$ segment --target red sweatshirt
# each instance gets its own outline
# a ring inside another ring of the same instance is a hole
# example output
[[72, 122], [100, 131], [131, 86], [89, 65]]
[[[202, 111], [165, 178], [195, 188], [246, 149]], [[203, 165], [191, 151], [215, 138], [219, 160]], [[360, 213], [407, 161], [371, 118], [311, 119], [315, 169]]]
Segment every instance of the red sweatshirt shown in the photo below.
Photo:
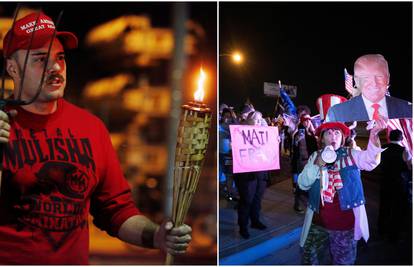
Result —
[[17, 107], [18, 115], [11, 120], [11, 134], [9, 143], [5, 146], [3, 162], [3, 174], [0, 201], [0, 264], [88, 264], [89, 245], [88, 212], [92, 214], [96, 225], [115, 237], [121, 225], [128, 218], [139, 213], [132, 199], [129, 187], [124, 177], [105, 126], [99, 119], [87, 112], [61, 99], [55, 112], [50, 115], [37, 115]]

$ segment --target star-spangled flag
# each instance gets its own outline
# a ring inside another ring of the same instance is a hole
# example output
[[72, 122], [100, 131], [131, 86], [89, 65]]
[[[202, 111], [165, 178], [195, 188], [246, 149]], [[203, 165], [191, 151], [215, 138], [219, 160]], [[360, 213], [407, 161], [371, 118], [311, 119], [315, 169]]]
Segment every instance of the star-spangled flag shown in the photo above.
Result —
[[396, 129], [400, 130], [403, 134], [403, 139], [401, 142], [402, 144], [407, 150], [411, 157], [413, 154], [413, 146], [412, 137], [413, 131], [412, 118], [402, 118], [400, 119], [389, 119], [387, 125], [387, 136], [389, 136], [389, 132]]
[[346, 92], [347, 90], [349, 93], [349, 94], [353, 95], [353, 88], [354, 90], [353, 83], [353, 76], [348, 73], [345, 67], [344, 71], [345, 85]]

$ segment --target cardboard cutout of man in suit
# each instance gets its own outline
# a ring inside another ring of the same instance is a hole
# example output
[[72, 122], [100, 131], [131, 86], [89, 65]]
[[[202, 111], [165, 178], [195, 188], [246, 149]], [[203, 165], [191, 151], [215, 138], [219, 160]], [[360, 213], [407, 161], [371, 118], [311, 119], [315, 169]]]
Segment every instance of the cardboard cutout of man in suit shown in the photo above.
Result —
[[379, 54], [369, 54], [361, 56], [357, 59], [354, 65], [354, 78], [357, 88], [361, 91], [361, 95], [355, 97], [345, 102], [332, 106], [328, 112], [326, 121], [339, 121], [343, 122], [358, 121], [370, 121], [378, 115], [389, 119], [398, 118], [403, 118], [412, 117], [412, 104], [404, 100], [386, 95], [389, 85], [390, 76], [387, 62], [383, 56]]

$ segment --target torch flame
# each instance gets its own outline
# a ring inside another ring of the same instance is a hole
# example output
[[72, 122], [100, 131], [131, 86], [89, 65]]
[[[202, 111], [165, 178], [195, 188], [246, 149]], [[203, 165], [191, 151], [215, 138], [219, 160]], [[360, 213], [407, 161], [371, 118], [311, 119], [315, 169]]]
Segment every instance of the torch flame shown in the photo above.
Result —
[[202, 102], [204, 97], [204, 83], [206, 79], [206, 75], [202, 68], [200, 68], [200, 74], [197, 83], [197, 90], [194, 94], [194, 97], [195, 101]]

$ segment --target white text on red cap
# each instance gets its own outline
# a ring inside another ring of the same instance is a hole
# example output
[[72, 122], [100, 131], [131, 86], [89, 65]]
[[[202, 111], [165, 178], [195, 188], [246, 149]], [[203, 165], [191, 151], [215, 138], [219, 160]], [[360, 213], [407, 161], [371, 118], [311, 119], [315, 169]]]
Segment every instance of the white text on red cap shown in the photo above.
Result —
[[[26, 33], [31, 33], [33, 30], [34, 25], [35, 27], [36, 21], [33, 21], [21, 26], [20, 25], [21, 30], [26, 30]], [[40, 23], [42, 24], [46, 24], [48, 28], [54, 29], [55, 27], [53, 21], [45, 19], [40, 19]], [[42, 29], [44, 29], [44, 25], [36, 25], [35, 29], [36, 31]]]

